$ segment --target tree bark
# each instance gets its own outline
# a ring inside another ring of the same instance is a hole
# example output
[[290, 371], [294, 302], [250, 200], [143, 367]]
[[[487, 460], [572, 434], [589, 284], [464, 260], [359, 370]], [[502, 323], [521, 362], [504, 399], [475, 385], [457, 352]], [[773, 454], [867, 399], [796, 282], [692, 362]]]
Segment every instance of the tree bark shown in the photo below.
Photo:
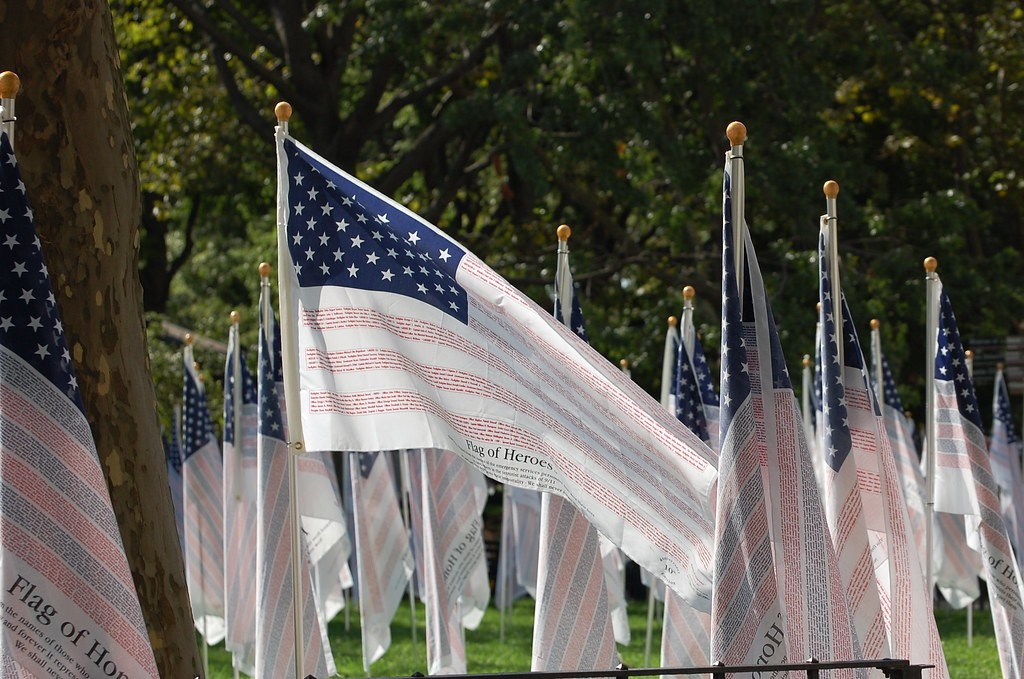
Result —
[[168, 678], [199, 675], [200, 663], [169, 491], [148, 357], [137, 263], [140, 186], [131, 130], [109, 5], [99, 0], [24, 0], [0, 4], [0, 22], [6, 39], [0, 41], [0, 68], [16, 71], [23, 82], [16, 104], [15, 147], [63, 320], [78, 379], [161, 675]]

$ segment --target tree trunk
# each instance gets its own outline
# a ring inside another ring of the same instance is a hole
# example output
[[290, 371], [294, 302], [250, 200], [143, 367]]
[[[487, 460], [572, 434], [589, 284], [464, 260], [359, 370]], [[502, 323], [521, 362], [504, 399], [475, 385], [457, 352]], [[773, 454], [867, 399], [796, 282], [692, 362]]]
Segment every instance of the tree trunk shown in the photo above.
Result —
[[193, 677], [201, 672], [169, 490], [148, 358], [137, 263], [140, 189], [132, 136], [109, 6], [100, 0], [25, 0], [0, 4], [0, 23], [5, 37], [0, 43], [0, 68], [16, 71], [23, 83], [16, 105], [15, 147], [56, 294], [82, 394], [161, 675], [165, 677]]

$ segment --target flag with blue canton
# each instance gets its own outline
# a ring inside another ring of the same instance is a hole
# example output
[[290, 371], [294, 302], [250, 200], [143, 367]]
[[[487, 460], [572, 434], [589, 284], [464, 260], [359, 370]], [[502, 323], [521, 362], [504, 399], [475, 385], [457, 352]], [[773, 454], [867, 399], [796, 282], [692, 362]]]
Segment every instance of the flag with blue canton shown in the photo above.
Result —
[[[676, 417], [716, 451], [718, 449], [717, 430], [718, 411], [720, 406], [718, 396], [713, 385], [700, 340], [696, 335], [691, 319], [689, 331], [693, 333], [692, 358], [683, 339], [679, 342], [672, 380], [673, 387]], [[683, 313], [684, 323], [690, 315]]]
[[1024, 480], [1022, 480], [1020, 449], [1014, 428], [1004, 370], [1000, 364], [997, 368], [993, 397], [993, 416], [989, 447], [993, 475], [1000, 490], [1003, 516], [1019, 565], [1022, 559], [1020, 550], [1024, 547]]
[[306, 288], [330, 285], [403, 295], [434, 307], [464, 323], [468, 322], [467, 294], [454, 278], [465, 251], [404, 212], [394, 210], [385, 200], [355, 184], [331, 166], [300, 150], [293, 141], [284, 142], [288, 175], [295, 186], [289, 193], [288, 245], [299, 285]]
[[414, 562], [407, 532], [403, 522], [390, 464], [380, 452], [355, 452], [357, 473], [350, 474], [358, 575], [363, 667], [369, 677], [371, 665], [383, 656], [391, 644], [390, 626], [413, 572]]
[[714, 453], [594, 349], [436, 227], [313, 154], [278, 127], [278, 170], [279, 275], [288, 316], [281, 328], [296, 345], [302, 432], [306, 450], [372, 451], [414, 449], [451, 449], [495, 481], [566, 496], [615, 545], [701, 608], [709, 608], [713, 524], [710, 494], [715, 478]]
[[949, 297], [940, 281], [936, 281], [937, 299], [928, 300], [936, 310], [937, 328], [930, 329], [936, 336], [934, 368], [934, 416], [935, 482], [934, 510], [967, 515], [968, 540], [979, 543], [989, 594], [993, 623], [1003, 676], [1019, 679], [1024, 675], [1024, 604], [1020, 587], [1020, 573], [1003, 519], [999, 490], [992, 472], [973, 384], [967, 369], [962, 343]]
[[[231, 576], [225, 578], [225, 648], [232, 653], [233, 667], [252, 676], [255, 666], [255, 646], [257, 491], [257, 440], [256, 423], [258, 407], [256, 384], [239, 343], [238, 326], [232, 323], [229, 335], [225, 370], [223, 412], [224, 416], [223, 443], [224, 475], [223, 479], [225, 572]], [[236, 399], [236, 386], [240, 397]]]
[[183, 352], [183, 414], [182, 418], [183, 458], [183, 495], [185, 510], [186, 571], [196, 628], [210, 644], [220, 643], [225, 633], [224, 606], [223, 497], [223, 461], [213, 428], [204, 389], [195, 370], [192, 347], [188, 345]]
[[[902, 487], [911, 531], [917, 549], [919, 562], [925, 569], [927, 544], [926, 522], [927, 485], [909, 423], [887, 359], [881, 348], [880, 341], [873, 343], [872, 376], [876, 375], [881, 361], [884, 427], [895, 462]], [[963, 521], [952, 515], [940, 512], [935, 515], [932, 552], [933, 574], [935, 583], [946, 600], [953, 608], [961, 609], [977, 599], [980, 593], [977, 576], [981, 571], [980, 557], [977, 552], [967, 547]], [[877, 382], [874, 386], [877, 394]]]
[[[79, 676], [91, 679], [123, 672], [123, 676], [155, 678], [159, 676], [101, 465], [83, 406], [31, 208], [10, 139], [5, 132], [0, 137], [0, 261], [4, 273], [0, 282], [0, 571], [3, 624], [0, 634], [0, 673], [6, 677]], [[89, 632], [82, 644], [67, 643], [52, 630], [59, 626]]]
[[[734, 243], [732, 216], [732, 151], [727, 156], [723, 187], [723, 309], [721, 390], [721, 443], [716, 529], [715, 584], [712, 617], [712, 662], [755, 663], [768, 647], [788, 658], [825, 657], [843, 659], [858, 658], [859, 650], [824, 516], [799, 412], [747, 225], [742, 223], [743, 242]], [[743, 248], [743, 290], [739, 290], [735, 248]]]
[[[290, 488], [288, 468], [291, 454], [285, 441], [284, 423], [270, 350], [261, 312], [260, 342], [258, 356], [258, 412], [257, 557], [257, 600], [255, 634], [255, 670], [257, 679], [267, 679], [292, 675], [296, 666], [296, 647], [294, 617], [293, 565], [290, 536], [294, 526], [289, 500]], [[334, 676], [334, 661], [329, 647], [325, 647], [311, 582], [310, 567], [304, 537], [300, 537], [301, 572], [299, 576], [302, 600], [302, 675], [321, 677]]]
[[[535, 671], [598, 669], [614, 665], [618, 657], [615, 646], [614, 617], [609, 581], [615, 582], [614, 569], [608, 579], [602, 557], [599, 534], [582, 513], [563, 497], [549, 495], [542, 498], [539, 543], [538, 572], [531, 668]], [[560, 237], [556, 257], [554, 317], [586, 341], [586, 333], [571, 270], [566, 240]], [[616, 631], [628, 636], [628, 623]], [[575, 653], [573, 649], [588, 649], [586, 654]], [[619, 608], [620, 623], [626, 612]], [[566, 318], [565, 309], [571, 309], [571, 316]]]
[[931, 606], [931, 598], [907, 516], [901, 481], [878, 406], [870, 387], [866, 365], [854, 322], [841, 287], [831, 276], [838, 262], [832, 262], [834, 225], [823, 215], [819, 240], [821, 350], [823, 378], [823, 448], [828, 462], [824, 487], [825, 509], [836, 550], [845, 591], [864, 657], [905, 657], [916, 663], [933, 665], [936, 679], [949, 676]]

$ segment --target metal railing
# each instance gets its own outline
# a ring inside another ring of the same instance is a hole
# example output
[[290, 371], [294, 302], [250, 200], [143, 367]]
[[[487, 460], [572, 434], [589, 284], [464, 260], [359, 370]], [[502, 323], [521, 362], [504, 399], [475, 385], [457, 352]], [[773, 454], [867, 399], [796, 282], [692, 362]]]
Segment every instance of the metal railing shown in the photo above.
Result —
[[[738, 679], [738, 675], [754, 679], [767, 678], [778, 672], [803, 672], [806, 679], [827, 679], [829, 670], [856, 669], [879, 669], [887, 679], [922, 679], [922, 670], [932, 668], [932, 665], [913, 665], [908, 660], [886, 659], [851, 661], [819, 661], [812, 659], [806, 662], [765, 665], [725, 665], [721, 663], [713, 666], [697, 667], [679, 667], [631, 669], [624, 665], [608, 670], [548, 671], [444, 675], [446, 679], [574, 679], [586, 677], [597, 679], [625, 679], [632, 677], [708, 676], [714, 679]], [[416, 672], [411, 677], [423, 677], [422, 673]]]

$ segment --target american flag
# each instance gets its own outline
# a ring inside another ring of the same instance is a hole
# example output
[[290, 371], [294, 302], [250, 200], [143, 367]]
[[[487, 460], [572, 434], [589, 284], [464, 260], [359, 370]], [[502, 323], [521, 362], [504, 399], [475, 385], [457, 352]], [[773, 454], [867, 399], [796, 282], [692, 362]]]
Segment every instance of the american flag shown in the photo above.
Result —
[[[419, 450], [410, 452], [409, 463], [410, 496], [414, 531], [422, 537], [426, 618], [428, 674], [466, 673], [466, 657], [462, 626], [467, 620], [464, 602], [468, 593], [488, 587], [482, 531], [482, 522], [474, 496], [473, 484], [467, 464], [454, 453], [442, 450]], [[472, 622], [479, 623], [479, 616], [474, 612]], [[479, 604], [466, 601], [475, 610]]]
[[223, 507], [222, 502], [223, 462], [212, 424], [204, 390], [195, 369], [191, 345], [183, 350], [183, 493], [185, 512], [186, 574], [196, 628], [211, 646], [220, 643], [225, 635], [224, 602]]
[[[717, 451], [719, 443], [719, 414], [720, 404], [702, 346], [689, 314], [684, 314], [682, 334], [676, 366], [676, 414], [679, 419]], [[694, 426], [690, 426], [690, 421], [694, 422]], [[686, 338], [693, 338], [689, 343]]]
[[915, 663], [934, 665], [933, 678], [949, 676], [931, 605], [931, 588], [925, 583], [924, 572], [914, 541], [895, 459], [889, 445], [877, 400], [871, 390], [859, 338], [843, 293], [831, 274], [834, 237], [824, 216], [819, 247], [823, 375], [824, 449], [829, 466], [826, 476], [826, 509], [855, 622], [864, 657], [882, 657], [890, 653]]
[[1014, 425], [1004, 371], [1001, 366], [997, 368], [993, 397], [993, 416], [989, 448], [993, 475], [999, 487], [1004, 521], [1019, 564], [1021, 563], [1020, 551], [1024, 546], [1024, 483], [1021, 472], [1020, 446], [1014, 430]]
[[[676, 417], [717, 451], [719, 430], [719, 400], [712, 381], [700, 340], [693, 324], [692, 313], [687, 307], [681, 316], [682, 325], [671, 362], [670, 403]], [[693, 609], [672, 592], [664, 592], [664, 609], [661, 646], [661, 667], [698, 666], [707, 665], [710, 647], [710, 615]]]
[[183, 556], [185, 552], [182, 464], [180, 441], [180, 409], [175, 407], [172, 424], [172, 430], [170, 436], [164, 436], [164, 442], [165, 458], [177, 532]]
[[716, 476], [711, 451], [610, 363], [434, 226], [327, 163], [279, 131], [281, 214], [288, 266], [279, 267], [284, 292], [293, 303], [301, 378], [303, 435], [308, 449], [365, 451], [428, 448], [452, 449], [496, 481], [562, 494], [583, 510], [588, 519], [640, 564], [659, 575], [683, 595], [708, 607], [712, 525], [709, 494]]
[[390, 465], [381, 452], [375, 452], [353, 453], [356, 473], [351, 474], [360, 610], [361, 615], [362, 653], [364, 670], [369, 674], [371, 664], [384, 655], [391, 643], [390, 625], [413, 571], [414, 561], [407, 534], [401, 515]]
[[[10, 141], [6, 133], [0, 135], [0, 255], [5, 273], [0, 284], [0, 568], [3, 586], [0, 598], [4, 613], [0, 645], [0, 663], [4, 676], [63, 676], [102, 677], [107, 666], [133, 677], [159, 677], [127, 559], [75, 375], [33, 217]], [[80, 644], [69, 643], [53, 631], [62, 625], [88, 632]]]
[[[927, 487], [911, 432], [911, 426], [904, 412], [902, 401], [886, 357], [880, 346], [873, 343], [872, 375], [877, 374], [877, 365], [881, 362], [883, 404], [882, 409], [885, 428], [903, 490], [909, 521], [920, 564], [926, 564], [926, 515], [925, 510]], [[933, 553], [933, 571], [936, 584], [948, 603], [955, 608], [963, 608], [980, 596], [977, 576], [981, 571], [980, 554], [967, 547], [963, 521], [953, 515], [939, 512], [934, 514]]]
[[500, 589], [496, 588], [495, 599], [499, 606], [503, 600], [508, 605], [522, 592], [535, 598], [537, 591], [537, 570], [539, 559], [539, 549], [541, 494], [533, 490], [506, 485], [502, 491], [508, 501], [503, 499], [503, 512], [507, 512], [507, 518], [503, 513], [502, 536], [502, 549], [508, 549], [507, 558], [504, 552], [499, 557], [499, 568], [507, 567], [508, 573], [503, 577], [499, 577], [499, 583], [508, 583], [510, 593], [515, 595], [502, 598]]
[[[721, 448], [716, 525], [715, 590], [712, 612], [711, 660], [729, 663], [756, 663], [769, 652], [773, 657], [851, 659], [859, 652], [802, 429], [799, 413], [748, 229], [743, 223], [743, 243], [734, 243], [732, 217], [732, 175], [727, 155], [723, 193], [723, 319], [721, 389]], [[743, 291], [740, 297], [734, 247], [744, 248]]]
[[[531, 669], [535, 671], [550, 671], [584, 669], [608, 669], [617, 663], [612, 600], [598, 532], [573, 504], [560, 497], [547, 495], [541, 501], [538, 573]], [[560, 240], [556, 262], [554, 318], [571, 328], [583, 341], [587, 339], [584, 323], [570, 268], [566, 241]], [[565, 318], [564, 309], [571, 309], [571, 317]]]
[[[256, 492], [257, 434], [256, 425], [258, 406], [256, 385], [239, 345], [238, 328], [233, 324], [230, 330], [225, 371], [223, 408], [224, 414], [223, 445], [224, 472], [223, 497], [225, 522], [224, 541], [225, 573], [225, 597], [226, 649], [232, 653], [234, 666], [246, 674], [253, 674], [255, 659], [256, 555]], [[236, 432], [236, 416], [242, 430]], [[236, 384], [241, 398], [236, 399]]]
[[848, 602], [864, 658], [887, 657], [889, 650], [883, 606], [888, 617], [888, 589], [880, 591], [874, 572], [883, 567], [886, 556], [886, 527], [882, 510], [883, 484], [877, 450], [879, 443], [872, 400], [867, 399], [863, 384], [863, 361], [854, 326], [847, 312], [842, 292], [832, 283], [828, 220], [822, 216], [819, 240], [819, 285], [822, 388], [822, 451], [827, 465], [824, 478], [824, 507]]
[[[295, 526], [289, 507], [290, 488], [288, 467], [291, 453], [284, 439], [284, 427], [274, 368], [280, 361], [270, 363], [271, 352], [261, 314], [260, 342], [258, 364], [258, 402], [257, 567], [256, 654], [255, 661], [256, 679], [276, 679], [294, 674], [296, 646], [294, 619], [295, 606], [290, 535]], [[334, 662], [330, 647], [325, 645], [310, 578], [310, 564], [303, 537], [300, 550], [302, 569], [300, 574], [303, 641], [302, 676], [326, 677], [334, 674]], [[261, 299], [261, 307], [270, 301]]]
[[1020, 586], [1020, 574], [1002, 517], [998, 487], [993, 476], [982, 429], [979, 409], [972, 381], [967, 369], [962, 344], [950, 300], [941, 282], [936, 282], [938, 300], [928, 302], [937, 304], [937, 336], [934, 369], [935, 408], [935, 510], [972, 516], [968, 524], [976, 525], [989, 592], [993, 622], [1003, 676], [1020, 678], [1024, 673], [1024, 606]]

